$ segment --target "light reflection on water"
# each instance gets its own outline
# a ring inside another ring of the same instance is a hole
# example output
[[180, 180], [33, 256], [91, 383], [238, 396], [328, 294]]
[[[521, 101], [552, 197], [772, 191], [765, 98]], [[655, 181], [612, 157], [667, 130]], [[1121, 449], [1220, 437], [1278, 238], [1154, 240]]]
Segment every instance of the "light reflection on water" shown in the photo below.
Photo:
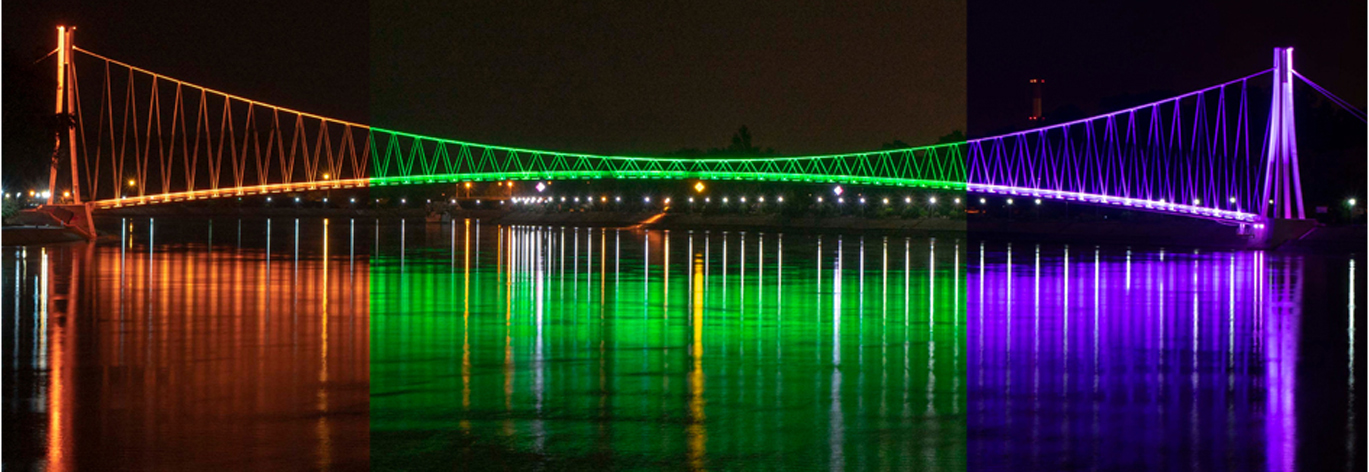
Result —
[[352, 258], [347, 225], [318, 220], [230, 221], [186, 223], [141, 219], [120, 221], [118, 242], [4, 249], [4, 288], [14, 298], [5, 307], [5, 467], [20, 469], [211, 469], [234, 468], [307, 469], [366, 465], [367, 438], [368, 276], [366, 261]]
[[959, 267], [963, 242], [896, 237], [774, 234], [709, 231], [637, 231], [564, 227], [486, 227], [460, 222], [449, 226], [426, 225], [422, 243], [386, 246], [372, 263], [372, 459], [377, 468], [401, 468], [433, 463], [499, 462], [515, 467], [639, 467], [844, 469], [849, 468], [964, 468], [964, 410], [963, 290]]
[[1353, 441], [1357, 432], [1354, 374], [1354, 318], [1363, 316], [1354, 305], [1354, 261], [1340, 258], [1239, 251], [1102, 249], [1090, 246], [978, 243], [970, 250], [969, 293], [970, 468], [976, 470], [1156, 470], [1161, 469], [1314, 470], [1346, 467], [1363, 458]]

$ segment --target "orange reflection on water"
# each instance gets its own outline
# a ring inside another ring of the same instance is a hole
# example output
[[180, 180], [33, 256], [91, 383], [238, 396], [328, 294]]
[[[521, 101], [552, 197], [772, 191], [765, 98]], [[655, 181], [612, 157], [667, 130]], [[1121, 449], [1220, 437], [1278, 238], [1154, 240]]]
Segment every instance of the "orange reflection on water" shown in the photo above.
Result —
[[262, 250], [201, 243], [106, 245], [84, 244], [50, 247], [16, 256], [17, 285], [37, 292], [24, 298], [15, 323], [35, 326], [23, 332], [38, 352], [15, 360], [26, 368], [49, 375], [36, 375], [38, 403], [44, 405], [46, 445], [41, 456], [7, 455], [7, 465], [31, 465], [49, 470], [129, 468], [134, 469], [237, 469], [258, 467], [316, 469], [368, 464], [369, 301], [366, 262], [331, 256], [328, 239], [315, 227], [316, 239], [306, 245], [324, 252], [305, 256], [277, 247], [272, 257]]

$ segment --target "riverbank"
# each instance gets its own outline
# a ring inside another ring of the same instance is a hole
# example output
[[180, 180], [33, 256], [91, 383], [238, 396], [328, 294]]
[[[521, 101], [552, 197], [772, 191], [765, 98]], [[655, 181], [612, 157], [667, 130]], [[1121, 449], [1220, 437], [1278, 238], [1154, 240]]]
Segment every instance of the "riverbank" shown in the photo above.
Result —
[[[849, 215], [815, 216], [789, 216], [781, 214], [722, 214], [598, 211], [544, 212], [496, 209], [458, 209], [449, 212], [452, 219], [478, 219], [488, 224], [578, 226], [586, 227], [830, 232], [849, 231], [932, 234], [967, 234], [974, 239], [1025, 242], [1245, 249], [1253, 247], [1250, 236], [1239, 234], [1237, 226], [1189, 218], [1144, 216], [1140, 218], [1079, 220], [1075, 219], [997, 219], [972, 216], [968, 219], [930, 218], [880, 218]], [[293, 207], [249, 208], [146, 206], [121, 209], [103, 213], [101, 217], [301, 218], [423, 219], [429, 214], [424, 208], [300, 208]], [[1279, 246], [1277, 250], [1295, 252], [1364, 252], [1369, 231], [1362, 225], [1318, 226], [1299, 238]]]

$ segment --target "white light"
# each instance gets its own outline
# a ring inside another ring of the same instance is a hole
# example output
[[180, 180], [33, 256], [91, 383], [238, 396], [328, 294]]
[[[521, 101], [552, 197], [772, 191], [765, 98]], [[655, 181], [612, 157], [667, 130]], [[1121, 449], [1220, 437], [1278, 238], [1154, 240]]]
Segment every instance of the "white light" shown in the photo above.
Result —
[[887, 198], [883, 198], [882, 201], [882, 203], [886, 205], [889, 203], [889, 199]]
[[576, 196], [578, 197], [574, 197], [574, 201], [577, 202], [581, 201], [580, 200], [580, 197]]
[[456, 200], [455, 199], [451, 199], [450, 202], [451, 204], [455, 204], [456, 202]]
[[859, 202], [862, 204], [866, 203], [866, 201], [865, 197], [860, 197]]
[[481, 200], [476, 200], [476, 202], [475, 202], [477, 205], [481, 203]]
[[269, 195], [266, 199], [267, 202], [271, 202], [272, 201], [272, 197], [269, 197]]
[[1041, 200], [1040, 198], [1037, 198], [1033, 200], [1036, 205], [1040, 205], [1042, 201]]
[[722, 202], [724, 203], [728, 203], [729, 199], [728, 197], [723, 197]]
[[615, 202], [619, 202], [621, 201], [621, 197], [619, 196], [615, 196]]
[[841, 186], [837, 185], [833, 190], [834, 194], [840, 196], [844, 191]]
[[649, 198], [651, 197], [644, 197], [644, 202], [645, 202], [649, 203], [651, 199]]
[[666, 197], [668, 198], [665, 198], [664, 203], [669, 204], [671, 202], [671, 198], [670, 197]]
[[1357, 204], [1357, 200], [1355, 198], [1351, 198], [1347, 200], [1347, 204], [1352, 207], [1353, 207]]
[[688, 197], [688, 202], [690, 203], [694, 203], [694, 197]]
[[404, 204], [402, 203], [406, 203], [406, 199], [401, 199], [401, 203]]
[[1011, 198], [1008, 198], [1006, 201], [1008, 205], [1012, 205], [1014, 202], [1015, 201]]
[[785, 200], [784, 199], [781, 195], [780, 197], [777, 197], [777, 201], [781, 203]]
[[539, 182], [535, 187], [538, 192], [542, 192], [546, 187], [546, 186], [543, 182]]
[[746, 197], [741, 197], [740, 200], [743, 203], [747, 202], [746, 201]]
[[1200, 199], [1195, 199], [1197, 198], [1193, 199], [1192, 204], [1195, 205], [1195, 206], [1200, 204]]
[[323, 202], [326, 203], [327, 203], [328, 199], [326, 196], [324, 199], [323, 197]]
[[710, 203], [711, 201], [711, 197], [706, 197], [705, 200], [706, 203]]
[[905, 203], [909, 203], [909, 205], [912, 201], [911, 197], [905, 197]]
[[987, 200], [984, 198], [980, 198], [979, 201], [980, 204], [986, 204]]
[[1230, 197], [1229, 200], [1230, 203], [1236, 203], [1237, 199], [1234, 197]]
[[818, 198], [817, 196], [817, 202], [822, 203], [823, 201], [823, 197], [819, 196]]
[[844, 203], [844, 197], [839, 197], [838, 199], [838, 203]]
[[954, 203], [957, 204], [957, 205], [961, 203], [961, 199], [957, 197], [957, 198], [954, 199]]
[[560, 201], [562, 202], [566, 201], [565, 197], [563, 195], [561, 198], [560, 196]]
[[929, 203], [934, 204], [937, 202], [936, 197], [930, 197], [929, 199]]
[[766, 202], [765, 201], [765, 199], [762, 195], [762, 197], [758, 197], [758, 201], [762, 203]]
[[295, 196], [294, 201], [298, 203], [299, 201], [300, 203], [300, 197], [296, 197]]
[[350, 198], [349, 201], [351, 203], [355, 203], [355, 198]]

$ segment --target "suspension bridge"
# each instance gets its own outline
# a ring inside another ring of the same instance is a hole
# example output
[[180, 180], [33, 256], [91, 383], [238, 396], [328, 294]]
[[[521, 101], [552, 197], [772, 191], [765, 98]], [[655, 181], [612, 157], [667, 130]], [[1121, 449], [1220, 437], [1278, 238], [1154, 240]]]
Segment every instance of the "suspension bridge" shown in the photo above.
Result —
[[[383, 186], [514, 180], [681, 179], [824, 183], [959, 191], [990, 196], [1061, 200], [1212, 220], [1235, 225], [1262, 227], [1271, 219], [1304, 219], [1293, 105], [1293, 82], [1299, 79], [1362, 119], [1364, 114], [1296, 72], [1291, 48], [1275, 48], [1273, 67], [1178, 96], [1088, 118], [1008, 134], [905, 149], [789, 157], [685, 158], [598, 155], [484, 144], [421, 135], [337, 119], [259, 101], [173, 78], [75, 46], [72, 29], [59, 27], [55, 57], [57, 77], [55, 112], [71, 124], [57, 138], [51, 165], [48, 205], [78, 205], [86, 211], [255, 195]], [[82, 94], [80, 75], [97, 90]], [[66, 202], [57, 199], [63, 183]]]

